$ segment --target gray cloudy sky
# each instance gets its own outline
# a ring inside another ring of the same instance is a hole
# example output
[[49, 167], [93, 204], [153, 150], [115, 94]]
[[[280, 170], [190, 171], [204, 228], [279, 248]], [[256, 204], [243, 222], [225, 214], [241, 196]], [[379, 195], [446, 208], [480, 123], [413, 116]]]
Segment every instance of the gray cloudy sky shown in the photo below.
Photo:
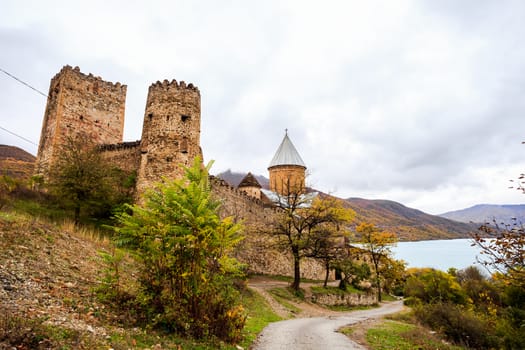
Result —
[[[525, 117], [525, 1], [407, 1], [211, 1], [41, 1], [3, 0], [0, 9], [0, 67], [47, 94], [50, 80], [64, 65], [79, 66], [82, 72], [101, 76], [105, 80], [127, 84], [125, 140], [139, 140], [148, 86], [158, 80], [184, 80], [198, 85], [202, 96], [201, 142], [206, 160], [215, 160], [214, 173], [229, 169], [267, 175], [266, 169], [286, 129], [309, 168], [311, 186], [338, 196], [391, 199], [435, 215], [481, 203], [523, 203], [525, 196], [508, 188], [509, 181], [525, 170]], [[46, 99], [0, 72], [0, 126], [38, 144]], [[36, 155], [37, 146], [15, 137], [0, 128], [0, 143], [16, 145]]]

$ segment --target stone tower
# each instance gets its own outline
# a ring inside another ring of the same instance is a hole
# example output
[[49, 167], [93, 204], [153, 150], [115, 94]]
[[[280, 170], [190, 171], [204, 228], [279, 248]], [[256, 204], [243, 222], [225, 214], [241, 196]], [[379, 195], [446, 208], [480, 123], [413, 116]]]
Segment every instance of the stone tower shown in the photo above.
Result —
[[149, 89], [145, 111], [140, 149], [140, 164], [137, 179], [137, 193], [144, 193], [145, 189], [151, 187], [155, 182], [159, 182], [163, 177], [172, 178], [179, 178], [183, 176], [183, 170], [181, 165], [191, 166], [196, 155], [202, 157], [202, 152], [200, 146], [200, 91], [192, 84], [187, 85], [182, 80], [179, 84], [174, 80], [170, 82], [166, 80], [152, 84]]
[[64, 66], [61, 70], [51, 81], [36, 162], [35, 173], [41, 175], [46, 179], [50, 169], [57, 156], [61, 146], [65, 144], [66, 138], [82, 135], [91, 140], [96, 144], [122, 143], [124, 122], [125, 102], [127, 86], [117, 83], [107, 82], [98, 77], [81, 73], [79, 67]]
[[306, 166], [296, 149], [289, 138], [287, 132], [286, 133], [268, 168], [270, 180], [270, 190], [280, 195], [285, 196], [292, 194], [305, 193], [305, 176]]

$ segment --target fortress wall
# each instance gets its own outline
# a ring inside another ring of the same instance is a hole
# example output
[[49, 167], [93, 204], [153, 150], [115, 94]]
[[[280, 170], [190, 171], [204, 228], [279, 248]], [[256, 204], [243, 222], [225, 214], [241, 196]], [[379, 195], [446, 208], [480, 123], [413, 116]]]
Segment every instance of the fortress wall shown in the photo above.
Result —
[[[293, 276], [293, 261], [291, 255], [277, 250], [275, 237], [270, 235], [268, 231], [272, 222], [279, 219], [279, 209], [236, 189], [222, 180], [211, 177], [213, 195], [220, 199], [222, 203], [221, 212], [222, 217], [231, 216], [238, 222], [243, 222], [245, 229], [245, 238], [236, 251], [235, 256], [243, 263], [248, 265], [248, 273]], [[301, 265], [301, 274], [303, 278], [323, 280], [325, 272], [322, 263], [312, 259], [303, 259]]]
[[133, 142], [126, 142], [115, 144], [103, 145], [99, 146], [102, 156], [106, 161], [123, 170], [129, 173], [136, 172], [139, 166], [140, 158], [140, 141], [135, 141]]

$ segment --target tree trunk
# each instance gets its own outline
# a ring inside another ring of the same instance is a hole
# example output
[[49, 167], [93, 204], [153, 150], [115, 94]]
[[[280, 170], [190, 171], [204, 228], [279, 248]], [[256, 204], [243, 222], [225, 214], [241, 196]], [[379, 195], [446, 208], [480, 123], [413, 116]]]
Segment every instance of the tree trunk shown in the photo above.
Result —
[[76, 205], [74, 209], [74, 220], [75, 226], [79, 225], [80, 221], [80, 205]]
[[325, 289], [327, 287], [327, 283], [329, 276], [330, 266], [329, 262], [326, 262], [325, 264], [326, 272], [325, 276], [324, 285], [323, 285]]
[[378, 300], [379, 304], [382, 300], [381, 289], [380, 281], [379, 262], [379, 257], [376, 257], [372, 256], [372, 258], [374, 265], [376, 277], [377, 292]]
[[294, 279], [293, 283], [291, 287], [296, 291], [299, 291], [300, 283], [300, 258], [298, 252], [293, 251], [294, 263]]

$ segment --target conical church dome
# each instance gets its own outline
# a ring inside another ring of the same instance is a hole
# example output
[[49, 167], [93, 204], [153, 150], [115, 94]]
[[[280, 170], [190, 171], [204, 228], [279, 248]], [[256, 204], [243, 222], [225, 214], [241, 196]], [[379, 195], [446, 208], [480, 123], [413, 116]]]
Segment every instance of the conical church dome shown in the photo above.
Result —
[[269, 172], [270, 182], [269, 186], [271, 191], [281, 195], [287, 196], [293, 194], [303, 193], [305, 190], [305, 174], [306, 166], [304, 162], [291, 141], [286, 132], [284, 137], [268, 168]]
[[269, 166], [269, 168], [276, 166], [287, 165], [293, 165], [300, 166], [306, 168], [305, 164], [298, 152], [288, 136], [287, 131]]

